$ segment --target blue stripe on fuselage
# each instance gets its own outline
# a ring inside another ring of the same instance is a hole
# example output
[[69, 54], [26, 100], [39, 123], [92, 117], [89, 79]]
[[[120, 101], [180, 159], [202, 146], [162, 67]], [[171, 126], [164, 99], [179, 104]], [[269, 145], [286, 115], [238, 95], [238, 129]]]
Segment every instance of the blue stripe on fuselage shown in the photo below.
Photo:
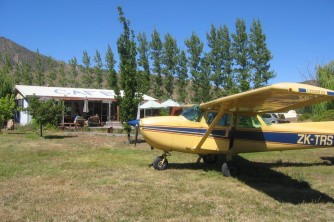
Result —
[[313, 146], [326, 146], [330, 147], [334, 145], [334, 134], [323, 134], [301, 133], [278, 132], [247, 131], [235, 131], [235, 139], [240, 139], [258, 142], [269, 142], [287, 144], [297, 144]]
[[290, 133], [272, 132], [268, 132], [256, 131], [258, 132], [250, 131], [236, 131], [235, 134], [235, 139], [242, 139], [254, 141], [263, 142], [267, 141], [268, 142], [273, 142], [282, 143], [295, 144], [298, 140], [298, 134], [294, 133]]
[[[143, 129], [146, 130], [151, 130], [169, 133], [183, 134], [188, 135], [193, 135], [202, 136], [206, 133], [207, 129], [199, 128], [192, 128], [178, 127], [174, 127], [156, 126], [143, 126]], [[210, 135], [214, 137], [225, 137], [226, 133], [226, 130], [213, 130], [211, 134]]]

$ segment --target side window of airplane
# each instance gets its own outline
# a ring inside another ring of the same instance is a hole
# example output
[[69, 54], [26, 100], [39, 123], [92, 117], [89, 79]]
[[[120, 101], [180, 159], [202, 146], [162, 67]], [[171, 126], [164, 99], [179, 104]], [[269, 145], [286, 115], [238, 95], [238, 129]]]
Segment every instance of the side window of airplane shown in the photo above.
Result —
[[[220, 120], [219, 121], [217, 125], [218, 126], [223, 126], [221, 127], [228, 126], [230, 125], [230, 115], [228, 114], [224, 114]], [[208, 112], [207, 115], [206, 122], [209, 126], [211, 124], [217, 115], [217, 112]]]
[[238, 118], [237, 127], [240, 128], [259, 128], [261, 127], [261, 123], [259, 121], [256, 117], [240, 116]]

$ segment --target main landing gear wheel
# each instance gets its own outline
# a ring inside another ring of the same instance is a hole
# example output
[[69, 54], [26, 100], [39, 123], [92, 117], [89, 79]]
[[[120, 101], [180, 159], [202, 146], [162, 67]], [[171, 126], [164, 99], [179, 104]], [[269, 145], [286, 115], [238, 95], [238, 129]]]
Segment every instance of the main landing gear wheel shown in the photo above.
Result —
[[167, 169], [168, 165], [168, 160], [167, 162], [166, 156], [159, 156], [154, 160], [153, 165], [154, 169], [159, 170], [163, 170]]
[[214, 154], [206, 154], [208, 155], [203, 155], [202, 158], [203, 158], [203, 162], [206, 163], [212, 164], [217, 162], [218, 156]]
[[238, 176], [239, 172], [239, 167], [236, 163], [232, 161], [227, 161], [229, 162], [225, 162], [222, 166], [222, 174], [227, 177], [234, 177]]

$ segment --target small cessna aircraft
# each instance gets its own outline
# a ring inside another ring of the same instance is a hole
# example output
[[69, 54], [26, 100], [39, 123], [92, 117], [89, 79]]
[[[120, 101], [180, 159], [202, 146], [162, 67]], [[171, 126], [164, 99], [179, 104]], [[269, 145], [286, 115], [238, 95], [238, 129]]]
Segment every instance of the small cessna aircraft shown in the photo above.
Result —
[[167, 157], [173, 151], [197, 154], [201, 156], [204, 162], [216, 162], [218, 153], [225, 155], [226, 161], [222, 167], [223, 176], [236, 176], [239, 171], [237, 164], [232, 161], [232, 156], [239, 153], [271, 151], [330, 147], [334, 147], [334, 122], [324, 122], [272, 124], [264, 121], [260, 115], [264, 113], [284, 112], [291, 110], [334, 99], [334, 91], [309, 85], [293, 83], [281, 83], [225, 97], [191, 107], [178, 116], [151, 117], [141, 119], [137, 121], [130, 121], [129, 125], [138, 126], [145, 140], [151, 147], [161, 149], [164, 153], [153, 161], [153, 167], [158, 170], [165, 170], [168, 165]]

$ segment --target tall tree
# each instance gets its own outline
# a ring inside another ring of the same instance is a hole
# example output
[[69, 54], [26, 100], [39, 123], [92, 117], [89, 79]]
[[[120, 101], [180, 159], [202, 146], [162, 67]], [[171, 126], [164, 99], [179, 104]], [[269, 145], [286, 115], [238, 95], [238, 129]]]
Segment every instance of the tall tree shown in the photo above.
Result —
[[138, 66], [142, 67], [142, 70], [138, 73], [139, 78], [138, 80], [140, 93], [147, 94], [150, 88], [150, 75], [149, 56], [149, 44], [147, 40], [146, 35], [145, 33], [139, 33], [137, 37], [138, 41], [139, 44], [137, 49], [139, 54], [138, 62]]
[[77, 65], [77, 61], [76, 57], [73, 57], [73, 58], [69, 60], [69, 64], [71, 67], [70, 80], [69, 78], [70, 86], [73, 87], [77, 87], [78, 85], [77, 78], [78, 74]]
[[50, 56], [47, 59], [47, 63], [49, 68], [49, 72], [47, 76], [47, 82], [50, 86], [54, 86], [55, 85], [54, 83], [57, 78], [57, 64], [54, 59]]
[[224, 88], [223, 94], [224, 96], [233, 94], [237, 92], [238, 92], [237, 86], [236, 84], [232, 66], [233, 66], [233, 56], [231, 50], [231, 41], [229, 32], [228, 28], [225, 24], [222, 29], [218, 31], [221, 32], [222, 44], [222, 60], [223, 80], [223, 90]]
[[198, 36], [194, 33], [193, 32], [190, 38], [185, 40], [185, 43], [187, 47], [187, 51], [189, 54], [188, 61], [190, 69], [191, 76], [192, 82], [192, 92], [193, 90], [192, 101], [195, 102], [202, 102], [200, 97], [201, 89], [200, 91], [201, 83], [201, 69], [200, 65], [203, 48], [203, 44]]
[[250, 56], [251, 62], [251, 66], [253, 73], [253, 82], [254, 88], [258, 88], [264, 86], [268, 84], [268, 80], [275, 77], [274, 71], [270, 71], [270, 66], [269, 62], [272, 58], [271, 52], [268, 49], [266, 45], [266, 37], [262, 30], [262, 28], [260, 20], [254, 20], [250, 29], [249, 44]]
[[[328, 64], [321, 66], [320, 65], [316, 67], [316, 83], [317, 81], [318, 86], [329, 89], [334, 90], [334, 61], [333, 61]], [[330, 101], [326, 102], [314, 105], [311, 108], [312, 113], [316, 115], [319, 115], [326, 111], [330, 109], [334, 109], [334, 103], [333, 101]]]
[[14, 83], [15, 84], [21, 84], [22, 82], [23, 66], [18, 64], [16, 64], [14, 70], [14, 77], [13, 75], [14, 81], [13, 79]]
[[178, 100], [181, 102], [186, 102], [187, 94], [187, 85], [188, 75], [187, 60], [185, 51], [182, 50], [178, 58], [177, 80], [178, 93], [179, 97]]
[[130, 29], [130, 21], [125, 18], [122, 8], [119, 5], [118, 10], [120, 23], [123, 25], [123, 32], [120, 36], [117, 41], [118, 51], [120, 58], [120, 66], [121, 86], [124, 91], [124, 95], [120, 102], [120, 118], [123, 125], [124, 130], [128, 133], [128, 138], [130, 143], [130, 137], [129, 135], [131, 128], [127, 121], [137, 118], [136, 117], [137, 106], [139, 102], [137, 91], [136, 70], [137, 70], [136, 57], [136, 44], [134, 40], [134, 35], [133, 30]]
[[13, 112], [15, 108], [14, 96], [8, 94], [4, 96], [0, 95], [0, 130], [0, 132], [4, 122], [12, 118], [13, 116]]
[[[3, 66], [1, 67], [0, 68], [0, 97], [6, 96], [7, 95], [12, 94], [13, 85], [13, 81], [11, 73], [12, 67], [11, 62], [8, 56], [5, 56], [5, 62]], [[2, 126], [1, 124], [0, 127]]]
[[170, 34], [166, 34], [162, 52], [162, 62], [164, 65], [162, 72], [163, 71], [165, 77], [164, 80], [164, 86], [167, 98], [171, 98], [173, 94], [174, 90], [174, 78], [176, 73], [177, 67], [178, 57], [179, 51], [176, 40]]
[[90, 87], [92, 83], [93, 79], [91, 68], [91, 60], [90, 55], [89, 57], [87, 50], [83, 51], [82, 62], [83, 63], [82, 70], [83, 74], [82, 81], [84, 87], [88, 88], [88, 87], [92, 88], [94, 87]]
[[65, 65], [63, 62], [60, 64], [59, 71], [60, 76], [59, 80], [60, 86], [64, 87], [68, 86], [68, 81], [65, 70]]
[[2, 67], [0, 70], [0, 97], [4, 97], [4, 96], [12, 94], [13, 85], [11, 75], [10, 77], [9, 73], [6, 73], [5, 69]]
[[155, 75], [155, 82], [153, 92], [154, 90], [154, 95], [158, 98], [162, 98], [163, 94], [162, 86], [163, 84], [162, 77], [162, 73], [161, 60], [163, 44], [161, 40], [159, 32], [155, 29], [151, 35], [151, 40], [150, 44], [151, 52], [151, 58], [153, 62], [153, 66], [152, 70]]
[[107, 82], [108, 88], [113, 89], [116, 95], [119, 95], [119, 89], [118, 85], [117, 72], [116, 73], [115, 68], [116, 60], [114, 59], [114, 55], [110, 46], [109, 44], [108, 46], [105, 58], [106, 64], [107, 65], [105, 65], [108, 71], [108, 78], [107, 76], [108, 81]]
[[198, 97], [197, 101], [204, 102], [208, 102], [206, 101], [212, 100], [211, 88], [212, 88], [210, 83], [211, 77], [211, 67], [210, 62], [209, 55], [206, 53], [202, 59], [201, 57], [201, 64], [199, 68], [200, 70], [199, 75], [199, 86], [200, 84], [199, 90]]
[[22, 69], [22, 76], [23, 84], [30, 85], [32, 85], [34, 78], [33, 74], [32, 73], [32, 68], [31, 66], [28, 62], [24, 62], [22, 66], [23, 66]]
[[102, 69], [103, 65], [102, 61], [101, 56], [98, 50], [97, 49], [94, 57], [94, 60], [95, 64], [94, 68], [96, 79], [96, 84], [97, 88], [102, 88], [103, 82], [103, 73]]
[[233, 40], [232, 45], [232, 49], [233, 57], [235, 61], [235, 66], [234, 71], [239, 82], [239, 91], [244, 92], [242, 91], [246, 91], [250, 89], [251, 75], [249, 65], [249, 51], [248, 36], [246, 32], [246, 26], [245, 21], [241, 19], [237, 19], [236, 24], [236, 33], [232, 35]]
[[214, 97], [216, 98], [221, 97], [222, 93], [221, 86], [222, 88], [223, 82], [223, 74], [222, 67], [223, 63], [222, 44], [223, 46], [222, 37], [222, 31], [221, 26], [218, 31], [212, 23], [210, 33], [207, 33], [208, 46], [212, 49], [211, 50], [208, 54], [206, 59], [210, 64], [212, 72], [212, 80], [214, 84], [215, 88], [214, 91], [215, 89]]
[[35, 65], [36, 69], [36, 83], [40, 86], [41, 86], [45, 85], [45, 65], [42, 59], [42, 57], [37, 49], [36, 60], [35, 59], [36, 63]]

